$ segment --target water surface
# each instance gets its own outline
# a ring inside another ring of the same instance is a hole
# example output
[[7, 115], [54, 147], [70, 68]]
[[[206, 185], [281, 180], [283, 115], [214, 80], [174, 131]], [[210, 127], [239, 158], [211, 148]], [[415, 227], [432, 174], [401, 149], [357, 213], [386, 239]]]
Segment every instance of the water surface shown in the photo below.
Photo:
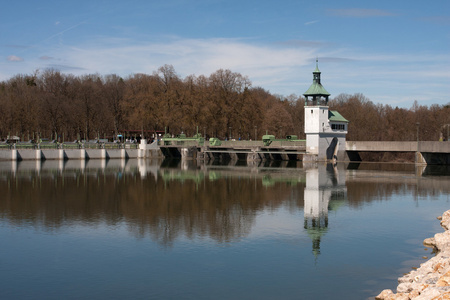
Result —
[[91, 160], [86, 161], [0, 162], [0, 299], [371, 299], [385, 288], [396, 289], [398, 277], [424, 261], [423, 256], [433, 256], [421, 243], [425, 239], [443, 230], [435, 218], [450, 208], [450, 171], [446, 168], [417, 168], [413, 165], [372, 164], [304, 165], [299, 162], [277, 162], [251, 166], [241, 163], [230, 165], [197, 165], [192, 162], [135, 160]]

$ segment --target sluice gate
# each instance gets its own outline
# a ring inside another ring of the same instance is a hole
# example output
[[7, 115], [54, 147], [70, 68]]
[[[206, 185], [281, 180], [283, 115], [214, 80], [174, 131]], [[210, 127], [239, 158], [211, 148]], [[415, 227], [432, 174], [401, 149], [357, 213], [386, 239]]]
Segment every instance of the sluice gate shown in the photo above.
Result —
[[200, 145], [192, 143], [164, 145], [160, 145], [161, 152], [165, 157], [170, 158], [193, 159], [201, 161], [212, 161], [210, 160], [225, 161], [233, 160], [250, 161], [279, 160], [285, 161], [290, 160], [302, 161], [306, 154], [304, 142], [298, 142], [294, 144], [281, 145], [281, 143], [274, 143], [269, 146], [261, 146], [261, 142], [243, 141], [238, 142], [224, 142], [220, 145], [211, 145], [207, 143]]

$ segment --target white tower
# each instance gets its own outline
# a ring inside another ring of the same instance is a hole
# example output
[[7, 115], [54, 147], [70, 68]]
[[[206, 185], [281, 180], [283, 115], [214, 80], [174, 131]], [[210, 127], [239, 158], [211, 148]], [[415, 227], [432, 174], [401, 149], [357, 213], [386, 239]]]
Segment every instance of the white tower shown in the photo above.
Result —
[[[313, 72], [313, 82], [309, 89], [303, 94], [305, 97], [305, 105], [304, 114], [306, 141], [306, 152], [317, 155], [319, 161], [332, 160], [342, 160], [345, 156], [345, 138], [348, 131], [348, 121], [336, 111], [329, 111], [328, 105], [328, 98], [330, 94], [325, 90], [321, 83], [320, 75], [321, 73], [318, 68], [318, 60], [316, 60], [316, 68]], [[311, 96], [311, 100], [307, 99]]]

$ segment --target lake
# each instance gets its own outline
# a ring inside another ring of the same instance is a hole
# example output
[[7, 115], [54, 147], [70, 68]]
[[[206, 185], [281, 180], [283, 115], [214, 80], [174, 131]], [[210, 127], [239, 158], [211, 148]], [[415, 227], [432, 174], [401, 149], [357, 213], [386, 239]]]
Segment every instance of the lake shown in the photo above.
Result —
[[448, 167], [417, 167], [413, 164], [303, 164], [299, 162], [266, 162], [259, 165], [247, 166], [245, 162], [226, 164], [197, 164], [191, 161], [127, 160], [100, 160], [70, 161], [44, 161], [0, 162], [0, 299], [372, 299], [384, 289], [396, 289], [398, 278], [434, 254], [422, 244], [424, 239], [443, 231], [436, 218], [450, 208], [450, 171]]

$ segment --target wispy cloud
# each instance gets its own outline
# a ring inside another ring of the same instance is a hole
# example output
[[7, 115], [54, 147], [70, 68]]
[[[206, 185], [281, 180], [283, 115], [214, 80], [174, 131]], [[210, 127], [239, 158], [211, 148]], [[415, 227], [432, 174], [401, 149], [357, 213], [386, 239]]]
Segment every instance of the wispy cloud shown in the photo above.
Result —
[[[11, 44], [9, 45], [5, 45], [5, 47], [20, 49], [19, 53], [22, 53], [30, 49], [35, 48], [39, 46], [43, 43], [52, 39], [59, 36], [63, 35], [64, 33], [74, 29], [86, 23], [86, 21], [84, 21], [79, 23], [65, 29], [42, 40], [36, 44], [32, 45], [15, 45]], [[11, 62], [20, 62], [24, 61], [24, 58], [16, 55], [11, 55], [7, 57], [7, 60]], [[39, 60], [48, 60], [53, 59], [53, 57], [45, 55], [39, 57]], [[57, 26], [59, 25], [59, 21], [54, 24]]]
[[303, 24], [305, 25], [311, 25], [319, 22], [319, 20], [313, 20], [315, 21], [310, 21]]
[[24, 60], [23, 58], [18, 56], [12, 55], [11, 55], [7, 57], [7, 60], [13, 62], [20, 62]]
[[24, 45], [3, 45], [3, 46], [8, 48], [23, 49], [27, 49], [31, 47], [32, 46]]
[[[46, 66], [48, 67], [46, 68], [54, 69], [58, 70], [62, 72], [70, 72], [81, 71], [85, 72], [89, 70], [82, 68], [74, 66], [69, 65], [55, 64], [50, 64]], [[91, 73], [93, 73], [92, 71]]]
[[[220, 69], [228, 69], [249, 77], [254, 86], [260, 86], [276, 94], [287, 95], [293, 94], [301, 95], [311, 83], [316, 57], [319, 57], [319, 67], [323, 74], [323, 82], [327, 90], [334, 96], [343, 93], [362, 93], [376, 103], [407, 103], [414, 99], [439, 103], [448, 102], [443, 93], [439, 96], [439, 91], [445, 89], [450, 75], [450, 58], [444, 55], [440, 56], [405, 54], [369, 52], [356, 49], [341, 48], [337, 45], [314, 41], [291, 40], [283, 43], [259, 44], [255, 40], [214, 38], [208, 39], [185, 39], [172, 37], [156, 42], [149, 38], [137, 42], [132, 40], [100, 38], [78, 47], [63, 46], [56, 48], [50, 48], [45, 51], [46, 55], [20, 64], [9, 64], [8, 68], [14, 69], [14, 73], [26, 73], [38, 69], [52, 68], [76, 75], [80, 75], [98, 73], [104, 75], [113, 73], [123, 77], [138, 73], [150, 74], [164, 64], [173, 65], [177, 73], [182, 77], [190, 75], [208, 75]], [[425, 93], [431, 84], [437, 92], [433, 95]]]
[[331, 57], [323, 56], [321, 57], [320, 58], [320, 62], [325, 63], [339, 63], [354, 62], [358, 60], [354, 58], [340, 57]]
[[[104, 73], [116, 72], [122, 74], [127, 73], [150, 73], [163, 64], [172, 64], [184, 77], [190, 74], [203, 75], [208, 75], [220, 69], [230, 69], [255, 78], [274, 73], [281, 77], [284, 69], [307, 64], [315, 52], [313, 48], [283, 47], [275, 47], [261, 46], [249, 44], [237, 39], [172, 39], [172, 40], [160, 43], [151, 43], [135, 45], [129, 44], [108, 45], [107, 47], [98, 47], [98, 44], [74, 48], [66, 48], [62, 59], [67, 63], [79, 68]], [[48, 56], [57, 57], [62, 54], [59, 48], [59, 53], [52, 53]]]
[[329, 9], [327, 10], [329, 14], [336, 16], [345, 17], [356, 17], [360, 18], [373, 17], [380, 17], [393, 16], [397, 15], [387, 10], [375, 9], [354, 8], [350, 8], [348, 9]]
[[289, 40], [281, 42], [280, 42], [277, 44], [292, 47], [301, 47], [314, 48], [319, 49], [317, 48], [327, 47], [331, 45], [331, 43], [321, 41], [301, 40]]
[[[83, 21], [79, 23], [65, 29], [44, 39], [37, 43], [37, 45], [42, 44], [42, 43], [50, 40], [54, 38], [62, 35], [67, 32], [72, 30], [86, 23], [86, 21]], [[61, 23], [59, 21], [55, 23], [55, 26], [57, 26]]]
[[426, 22], [434, 23], [440, 25], [450, 25], [450, 16], [432, 16], [428, 17], [424, 17], [419, 19], [422, 20]]

